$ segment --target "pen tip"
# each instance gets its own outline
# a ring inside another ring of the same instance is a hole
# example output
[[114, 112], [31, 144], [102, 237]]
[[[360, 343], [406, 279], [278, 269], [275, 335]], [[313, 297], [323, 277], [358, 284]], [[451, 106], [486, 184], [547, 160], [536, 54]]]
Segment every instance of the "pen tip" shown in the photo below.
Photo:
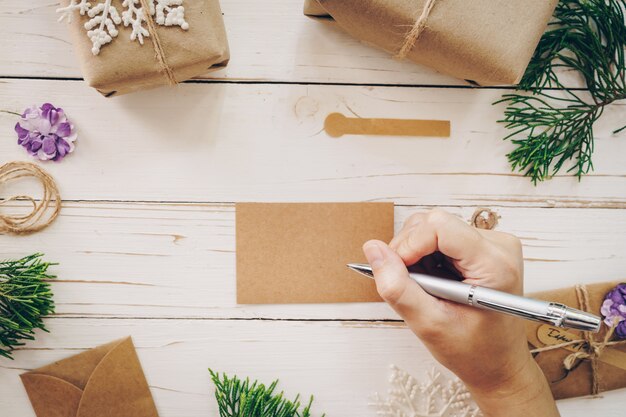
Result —
[[373, 278], [373, 272], [371, 266], [367, 264], [357, 263], [350, 263], [346, 265], [348, 268], [357, 272], [370, 278]]

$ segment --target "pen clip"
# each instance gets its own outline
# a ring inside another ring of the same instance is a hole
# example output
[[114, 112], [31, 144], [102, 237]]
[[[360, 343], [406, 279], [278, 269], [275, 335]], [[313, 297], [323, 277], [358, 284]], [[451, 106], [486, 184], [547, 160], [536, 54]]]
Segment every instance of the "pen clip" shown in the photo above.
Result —
[[530, 311], [519, 308], [514, 308], [490, 301], [478, 299], [475, 303], [496, 311], [524, 318], [530, 320], [550, 324], [561, 328], [563, 323], [564, 309], [561, 313], [560, 305], [553, 302], [550, 306], [555, 308], [550, 308], [547, 314], [539, 314], [534, 311]]

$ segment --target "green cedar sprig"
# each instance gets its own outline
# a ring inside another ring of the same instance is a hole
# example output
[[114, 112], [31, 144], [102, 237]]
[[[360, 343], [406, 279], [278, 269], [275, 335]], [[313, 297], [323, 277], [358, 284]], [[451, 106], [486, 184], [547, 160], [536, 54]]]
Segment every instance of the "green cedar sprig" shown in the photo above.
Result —
[[42, 318], [54, 312], [54, 304], [48, 280], [56, 277], [47, 273], [49, 266], [55, 265], [41, 260], [42, 254], [37, 253], [18, 260], [0, 261], [0, 356], [12, 359], [12, 351], [18, 346], [24, 345], [23, 340], [34, 340], [34, 329], [40, 329], [46, 331]]
[[310, 411], [313, 400], [312, 395], [307, 405], [302, 408], [299, 395], [292, 401], [285, 399], [283, 392], [276, 393], [277, 380], [266, 386], [256, 381], [251, 383], [249, 379], [242, 380], [235, 376], [231, 378], [224, 373], [220, 374], [209, 369], [213, 381], [216, 387], [215, 395], [218, 405], [220, 417], [311, 417]]
[[[496, 103], [508, 103], [502, 121], [512, 132], [503, 139], [512, 141], [517, 148], [507, 155], [513, 170], [521, 171], [535, 183], [550, 178], [566, 165], [572, 165], [566, 170], [579, 178], [593, 169], [592, 156], [594, 145], [593, 127], [607, 105], [626, 98], [626, 25], [624, 19], [626, 0], [561, 0], [558, 4], [548, 30], [542, 37], [520, 84], [517, 90], [531, 92], [507, 94]], [[557, 69], [574, 70], [581, 74], [586, 83], [585, 90], [566, 88], [557, 77]], [[614, 135], [626, 127], [615, 129]], [[555, 88], [562, 91], [549, 91]]]

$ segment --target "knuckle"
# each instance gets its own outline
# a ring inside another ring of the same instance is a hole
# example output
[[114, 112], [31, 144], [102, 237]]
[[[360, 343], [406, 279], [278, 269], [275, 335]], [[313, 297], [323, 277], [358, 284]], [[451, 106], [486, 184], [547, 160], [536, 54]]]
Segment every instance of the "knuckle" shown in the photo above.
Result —
[[413, 231], [413, 232], [409, 233], [406, 238], [401, 245], [402, 251], [404, 255], [408, 255], [415, 251], [419, 246], [420, 241], [420, 237], [419, 233]]
[[404, 227], [406, 227], [415, 225], [420, 222], [423, 216], [423, 213], [415, 213], [411, 215], [404, 221], [403, 226]]
[[449, 222], [452, 216], [452, 215], [442, 209], [438, 208], [433, 208], [428, 214], [427, 219], [428, 223], [436, 227], [437, 226], [443, 225]]

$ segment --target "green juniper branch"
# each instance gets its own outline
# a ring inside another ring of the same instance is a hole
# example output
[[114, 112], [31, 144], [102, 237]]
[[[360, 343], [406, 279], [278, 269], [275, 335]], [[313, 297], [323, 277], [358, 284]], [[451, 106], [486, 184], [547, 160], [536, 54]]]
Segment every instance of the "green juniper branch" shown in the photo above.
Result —
[[18, 260], [0, 261], [0, 356], [12, 359], [12, 352], [16, 347], [24, 344], [21, 340], [34, 340], [34, 329], [46, 330], [41, 317], [54, 313], [54, 304], [48, 280], [56, 277], [47, 273], [48, 268], [53, 264], [42, 261], [42, 254], [34, 254]]
[[241, 380], [235, 376], [231, 378], [226, 375], [217, 373], [209, 369], [213, 381], [216, 387], [215, 395], [218, 405], [220, 417], [311, 417], [310, 411], [313, 400], [311, 396], [306, 406], [302, 406], [299, 395], [292, 401], [285, 399], [283, 392], [276, 393], [277, 380], [266, 386], [256, 381], [251, 383], [249, 379]]
[[[513, 132], [504, 138], [516, 145], [516, 149], [507, 155], [513, 170], [523, 171], [534, 183], [550, 178], [572, 160], [572, 166], [566, 170], [579, 178], [593, 169], [592, 156], [594, 145], [593, 125], [601, 116], [606, 106], [616, 101], [626, 99], [626, 25], [624, 21], [625, 0], [561, 0], [556, 8], [553, 21], [541, 40], [518, 88], [531, 93], [506, 94], [497, 103], [507, 103], [502, 123]], [[586, 83], [586, 90], [578, 93], [563, 86], [555, 71], [563, 68], [579, 71]], [[564, 95], [560, 96], [558, 91], [553, 93], [547, 89], [562, 89]], [[615, 130], [615, 135], [626, 128], [622, 126]]]

